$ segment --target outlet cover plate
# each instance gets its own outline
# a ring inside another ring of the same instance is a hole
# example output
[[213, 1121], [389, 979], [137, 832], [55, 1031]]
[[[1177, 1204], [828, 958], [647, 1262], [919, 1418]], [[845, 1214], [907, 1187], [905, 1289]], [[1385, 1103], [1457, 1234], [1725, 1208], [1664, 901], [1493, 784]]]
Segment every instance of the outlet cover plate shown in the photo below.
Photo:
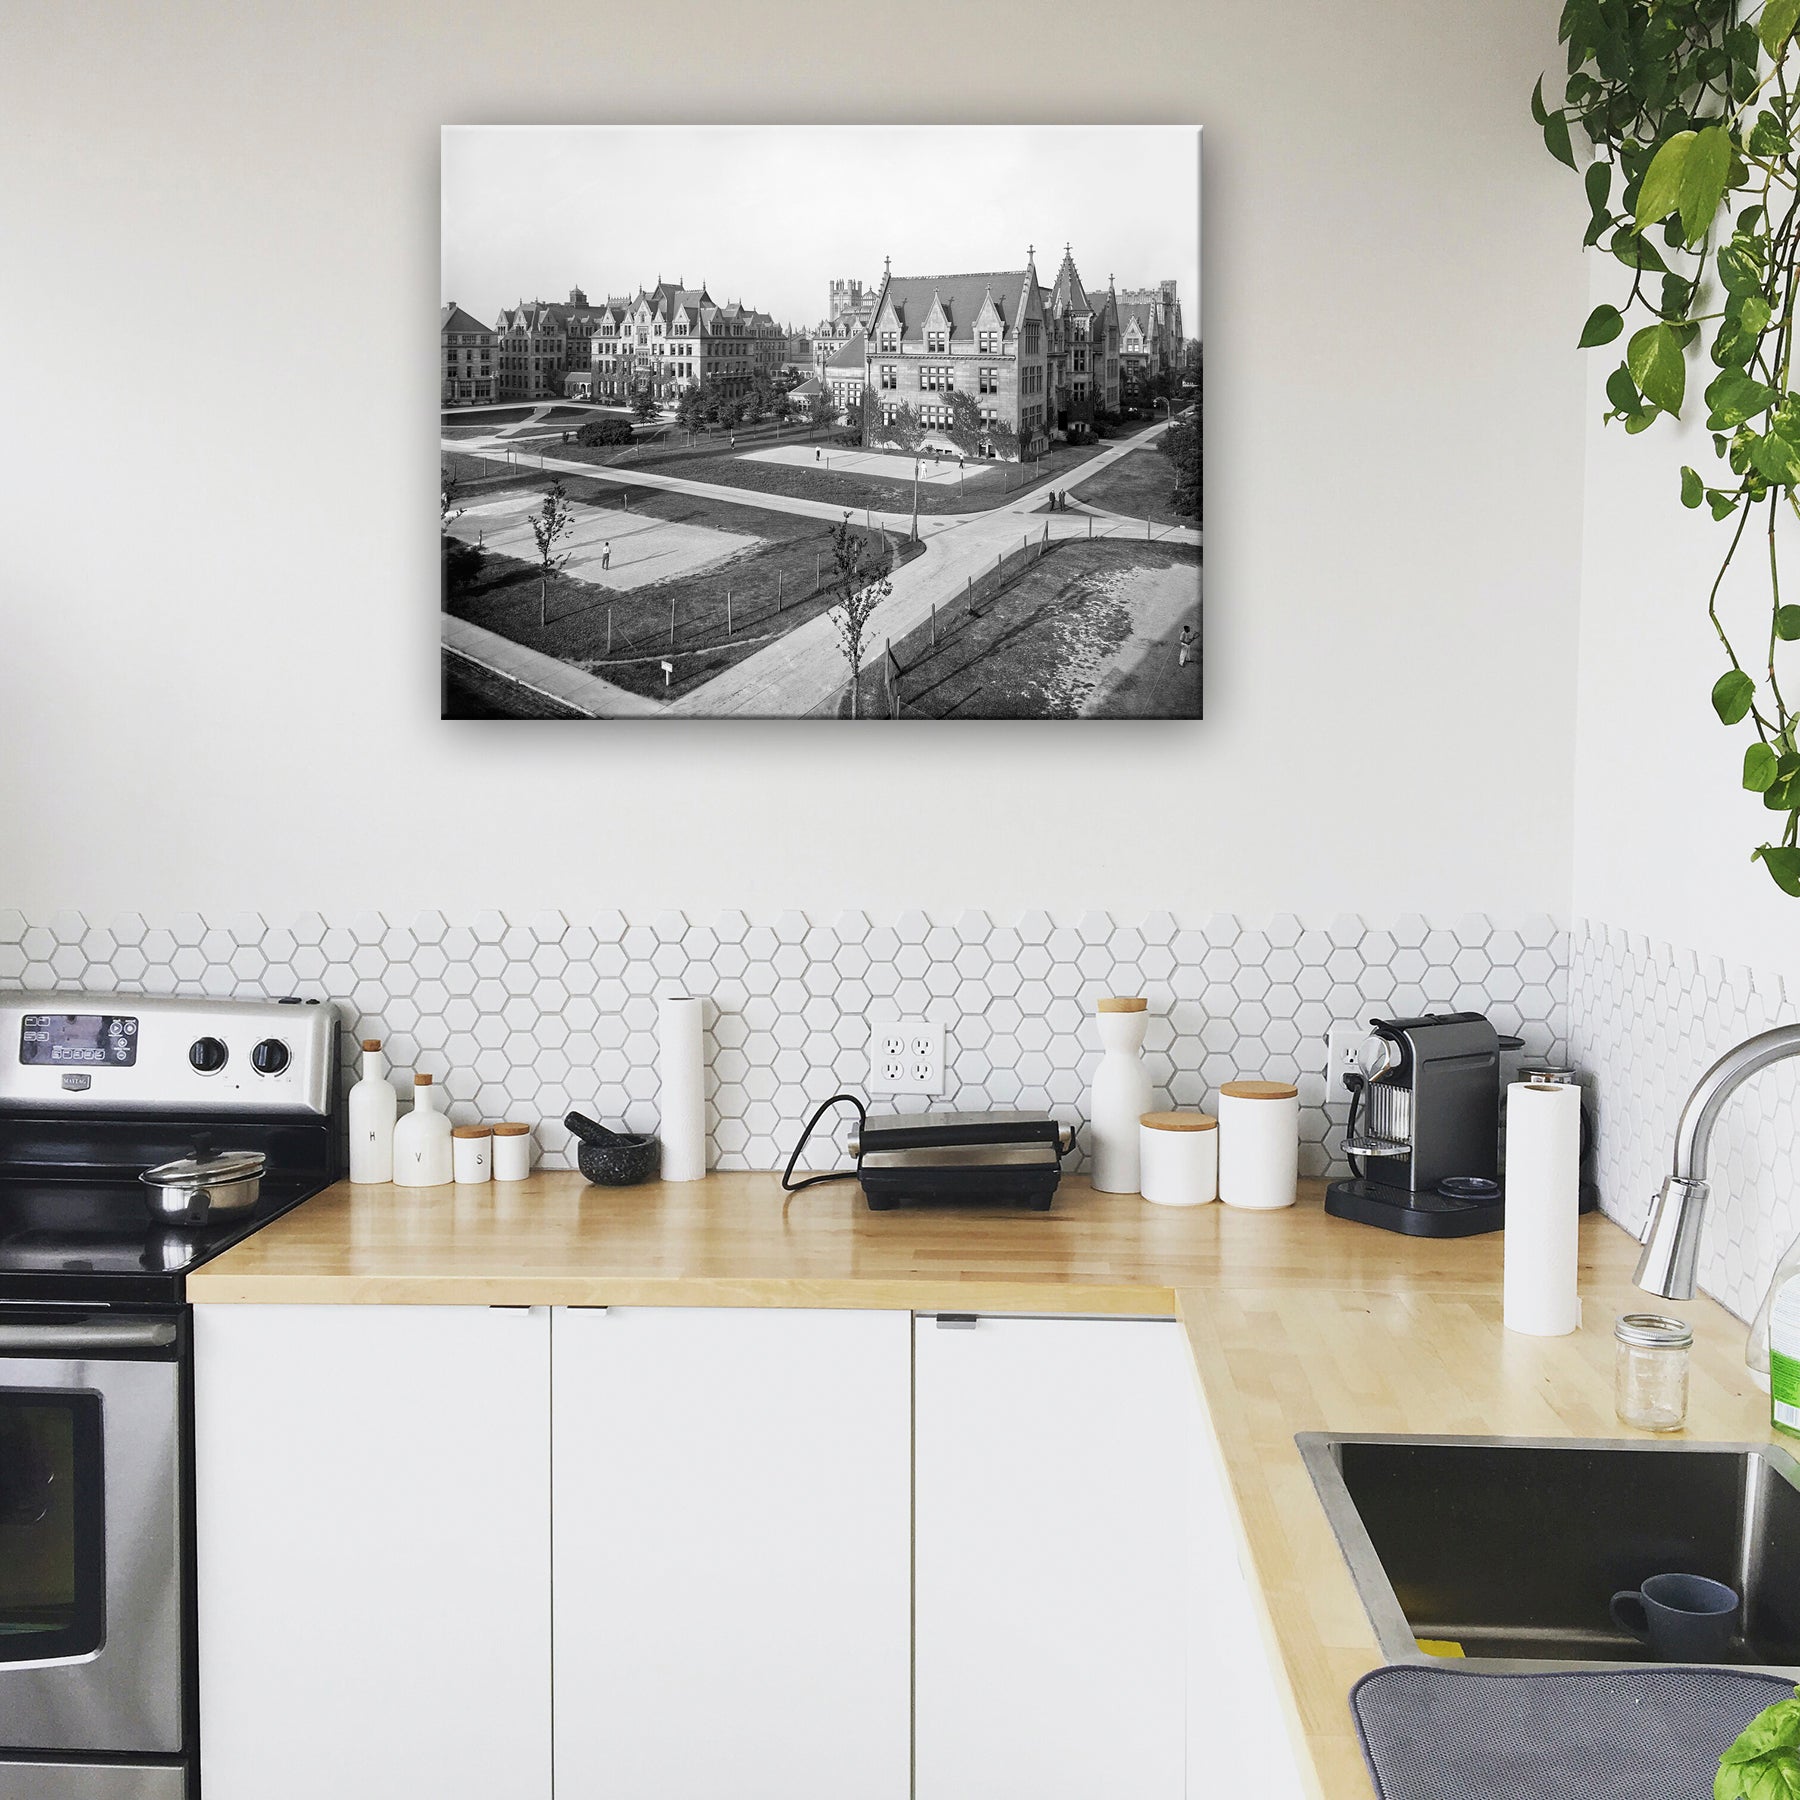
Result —
[[944, 1093], [945, 1035], [943, 1026], [929, 1020], [870, 1020], [868, 1091], [872, 1095], [915, 1094], [938, 1098]]

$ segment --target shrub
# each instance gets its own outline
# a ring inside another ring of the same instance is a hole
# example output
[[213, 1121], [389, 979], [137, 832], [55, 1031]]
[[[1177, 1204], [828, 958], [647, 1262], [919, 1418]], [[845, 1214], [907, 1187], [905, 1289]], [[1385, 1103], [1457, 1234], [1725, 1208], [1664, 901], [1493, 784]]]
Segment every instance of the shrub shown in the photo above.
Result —
[[633, 429], [629, 420], [615, 417], [606, 417], [583, 424], [579, 429], [578, 442], [582, 445], [591, 447], [628, 444], [633, 440]]

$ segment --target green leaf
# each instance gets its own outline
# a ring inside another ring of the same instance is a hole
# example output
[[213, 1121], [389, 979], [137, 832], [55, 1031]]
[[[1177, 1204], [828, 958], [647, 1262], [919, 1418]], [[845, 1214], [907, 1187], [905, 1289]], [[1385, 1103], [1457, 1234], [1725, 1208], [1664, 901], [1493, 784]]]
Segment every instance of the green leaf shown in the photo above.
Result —
[[1542, 129], [1546, 146], [1553, 156], [1573, 171], [1577, 166], [1572, 150], [1568, 120], [1562, 112], [1550, 114]]
[[1584, 187], [1591, 211], [1597, 215], [1605, 216], [1610, 192], [1611, 166], [1606, 161], [1596, 160], [1589, 167], [1584, 178]]
[[1640, 231], [1679, 209], [1687, 161], [1698, 138], [1697, 132], [1690, 130], [1675, 133], [1658, 148], [1640, 185], [1635, 210], [1635, 221]]
[[[1800, 1800], [1800, 1755], [1790, 1748], [1769, 1752], [1756, 1766], [1746, 1790], [1750, 1800]], [[1771, 865], [1770, 872], [1781, 886], [1787, 887], [1776, 866]], [[1800, 872], [1795, 872], [1794, 879], [1800, 884]], [[1800, 885], [1786, 891], [1800, 892]]]
[[1767, 410], [1776, 397], [1776, 391], [1735, 369], [1725, 369], [1705, 389], [1705, 397], [1710, 409], [1708, 428], [1714, 431], [1730, 430]]
[[1678, 202], [1684, 237], [1690, 246], [1703, 241], [1724, 196], [1731, 173], [1732, 149], [1728, 133], [1718, 125], [1709, 125], [1696, 134], [1682, 165], [1679, 183]]
[[1747, 141], [1747, 147], [1751, 155], [1763, 158], [1774, 158], [1786, 155], [1789, 150], [1791, 141], [1788, 132], [1774, 113], [1766, 110], [1757, 115]]
[[1543, 78], [1541, 74], [1533, 89], [1530, 104], [1531, 114], [1535, 122], [1542, 126], [1547, 123], [1549, 115], [1543, 99]]
[[1760, 794], [1766, 792], [1775, 782], [1778, 772], [1778, 760], [1774, 751], [1766, 744], [1759, 741], [1746, 748], [1743, 765], [1742, 784], [1746, 790]]
[[1721, 521], [1735, 512], [1740, 496], [1730, 492], [1709, 489], [1706, 496], [1712, 516], [1715, 522]]
[[1754, 292], [1762, 287], [1766, 246], [1763, 239], [1740, 231], [1719, 250], [1716, 260], [1722, 283], [1728, 292], [1734, 294]]
[[1691, 509], [1699, 507], [1705, 495], [1705, 485], [1698, 472], [1690, 467], [1683, 466], [1681, 470], [1681, 499], [1684, 506]]
[[1779, 430], [1772, 430], [1755, 441], [1751, 448], [1751, 465], [1769, 482], [1780, 485], [1793, 486], [1800, 483], [1800, 443]]
[[1734, 303], [1738, 321], [1746, 330], [1759, 333], [1768, 326], [1772, 318], [1772, 308], [1766, 297], [1759, 291], [1744, 295]]
[[1640, 396], [1628, 368], [1621, 364], [1609, 376], [1605, 385], [1606, 396], [1616, 410], [1622, 413], [1634, 412], [1639, 409]]
[[1800, 24], [1800, 0], [1766, 0], [1758, 25], [1758, 34], [1764, 49], [1771, 59], [1777, 59], [1783, 46]]
[[1774, 619], [1774, 627], [1776, 635], [1781, 641], [1793, 641], [1800, 640], [1800, 605], [1789, 604], [1778, 607]]
[[1614, 233], [1609, 247], [1616, 258], [1628, 268], [1645, 270], [1657, 273], [1668, 273], [1667, 265], [1651, 241], [1627, 225], [1621, 225]]
[[1623, 317], [1616, 307], [1604, 303], [1595, 307], [1585, 323], [1579, 341], [1579, 347], [1586, 348], [1603, 345], [1616, 339], [1623, 330]]
[[1722, 723], [1728, 726], [1738, 723], [1748, 714], [1755, 692], [1754, 683], [1743, 670], [1734, 669], [1721, 676], [1712, 689], [1711, 697], [1713, 706]]
[[1636, 384], [1647, 400], [1670, 415], [1679, 415], [1685, 392], [1685, 362], [1680, 341], [1674, 329], [1666, 323], [1660, 322], [1634, 333], [1627, 347], [1627, 366]]

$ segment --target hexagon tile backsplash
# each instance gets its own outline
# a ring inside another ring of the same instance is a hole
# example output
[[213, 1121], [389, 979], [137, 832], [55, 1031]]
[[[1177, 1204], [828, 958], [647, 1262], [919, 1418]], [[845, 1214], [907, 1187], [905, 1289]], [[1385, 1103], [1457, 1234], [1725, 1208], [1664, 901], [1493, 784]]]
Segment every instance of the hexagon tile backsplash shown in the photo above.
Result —
[[[345, 1011], [345, 1084], [354, 1076], [356, 1039], [382, 1036], [401, 1084], [422, 1067], [443, 1082], [453, 1119], [537, 1119], [543, 1162], [572, 1166], [572, 1142], [559, 1121], [572, 1105], [643, 1130], [656, 1125], [656, 992], [683, 988], [713, 1001], [707, 1041], [711, 1164], [720, 1168], [780, 1168], [811, 1107], [842, 1088], [863, 1088], [869, 1019], [924, 1016], [947, 1027], [947, 1105], [1046, 1108], [1079, 1121], [1097, 1052], [1088, 1015], [1097, 995], [1143, 992], [1151, 1003], [1145, 1055], [1160, 1102], [1196, 1107], [1236, 1075], [1293, 1079], [1302, 1090], [1302, 1170], [1325, 1173], [1342, 1108], [1324, 1097], [1324, 1036], [1332, 1022], [1456, 1006], [1484, 1009], [1540, 1056], [1564, 1053], [1568, 935], [1546, 916], [1498, 927], [1477, 914], [1435, 923], [1413, 915], [1375, 929], [1348, 915], [1314, 926], [1287, 915], [1252, 924], [1224, 914], [1187, 923], [1164, 911], [1131, 922], [1093, 911], [1064, 922], [1036, 910], [1004, 924], [979, 911], [878, 922], [859, 912], [814, 917], [794, 910], [759, 922], [733, 911], [705, 921], [674, 912], [630, 921], [618, 913], [392, 917], [371, 912], [329, 920], [313, 912], [281, 922], [254, 915], [92, 918], [71, 911], [38, 921], [0, 909], [0, 985], [214, 995], [295, 993], [337, 1000]], [[832, 1163], [849, 1128], [843, 1119], [811, 1146], [810, 1166]]]
[[[1696, 1080], [1724, 1051], [1747, 1036], [1794, 1019], [1794, 1006], [1779, 976], [1705, 957], [1597, 922], [1579, 921], [1573, 931], [1569, 991], [1572, 1058], [1592, 1075], [1598, 1128], [1598, 1173], [1604, 1209], [1635, 1233], [1668, 1171], [1679, 1113]], [[1710, 1163], [1711, 1201], [1701, 1248], [1700, 1285], [1744, 1319], [1754, 1314], [1780, 1254], [1800, 1231], [1800, 1061], [1788, 1061], [1762, 1072], [1733, 1096], [1714, 1133]]]

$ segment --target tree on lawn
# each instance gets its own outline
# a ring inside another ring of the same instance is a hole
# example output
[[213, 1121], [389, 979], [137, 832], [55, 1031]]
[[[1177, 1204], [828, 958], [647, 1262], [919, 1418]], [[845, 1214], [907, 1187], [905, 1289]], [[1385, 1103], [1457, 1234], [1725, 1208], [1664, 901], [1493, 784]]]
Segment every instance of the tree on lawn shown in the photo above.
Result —
[[814, 427], [827, 429], [836, 422], [840, 415], [840, 408], [828, 389], [822, 389], [819, 393], [809, 397], [808, 404], [809, 419]]
[[891, 415], [884, 425], [884, 436], [905, 453], [915, 452], [923, 441], [924, 431], [916, 411], [907, 402], [894, 403]]
[[1159, 446], [1170, 462], [1175, 480], [1172, 503], [1177, 513], [1198, 519], [1201, 513], [1202, 459], [1201, 431], [1197, 420], [1183, 416], [1175, 419], [1161, 438]]
[[853, 531], [848, 513], [829, 533], [834, 572], [830, 587], [841, 596], [829, 611], [850, 671], [851, 718], [860, 717], [860, 676], [867, 648], [865, 640], [870, 619], [881, 601], [891, 593], [891, 582], [882, 571], [882, 556], [873, 539]]
[[947, 435], [963, 457], [974, 457], [979, 454], [984, 428], [978, 404], [972, 396], [960, 391], [953, 391], [949, 397], [950, 424]]
[[987, 430], [987, 437], [997, 456], [1002, 460], [1019, 461], [1021, 456], [1021, 445], [1019, 435], [1011, 426], [997, 419]]
[[557, 551], [557, 543], [573, 531], [572, 510], [561, 478], [550, 483], [540, 508], [530, 521], [540, 567], [540, 628], [547, 626], [547, 589], [549, 576], [567, 564], [571, 551]]
[[651, 386], [647, 384], [636, 391], [632, 403], [632, 410], [637, 419], [646, 422], [658, 417], [659, 405]]
[[449, 526], [461, 513], [463, 509], [458, 503], [460, 496], [460, 477], [451, 469], [444, 467], [441, 472], [441, 529], [447, 532]]
[[484, 557], [481, 550], [452, 534], [449, 527], [464, 511], [458, 503], [460, 495], [460, 480], [454, 472], [444, 468], [441, 478], [441, 531], [442, 587], [445, 597], [468, 586], [479, 571]]
[[677, 400], [676, 417], [678, 424], [690, 431], [697, 430], [705, 420], [708, 397], [707, 386], [702, 382], [687, 385], [681, 391]]
[[777, 421], [785, 421], [793, 411], [793, 402], [786, 388], [776, 389], [770, 401], [770, 412]]

